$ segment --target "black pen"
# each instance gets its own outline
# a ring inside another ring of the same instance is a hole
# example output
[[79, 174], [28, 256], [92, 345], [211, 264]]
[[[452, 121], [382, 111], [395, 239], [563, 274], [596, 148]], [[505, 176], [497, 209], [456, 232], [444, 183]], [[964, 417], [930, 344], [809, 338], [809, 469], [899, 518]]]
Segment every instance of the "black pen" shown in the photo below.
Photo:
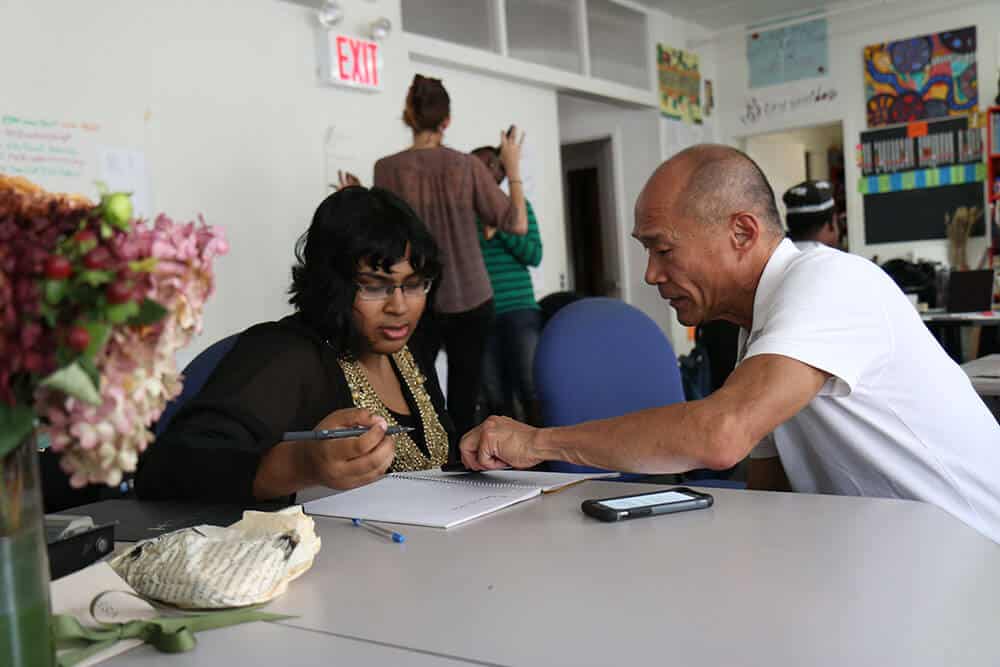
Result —
[[[440, 468], [441, 471], [451, 473], [474, 472], [478, 472], [467, 467], [460, 461], [443, 464]], [[510, 466], [501, 468], [495, 470], [510, 470]], [[482, 472], [488, 472], [487, 470]]]
[[[369, 427], [355, 427], [351, 428], [328, 429], [313, 431], [301, 431], [285, 432], [282, 436], [282, 441], [313, 440], [338, 439], [344, 438], [357, 437], [363, 435], [368, 432]], [[386, 431], [386, 435], [394, 435], [406, 433], [414, 431], [415, 427], [391, 426]]]

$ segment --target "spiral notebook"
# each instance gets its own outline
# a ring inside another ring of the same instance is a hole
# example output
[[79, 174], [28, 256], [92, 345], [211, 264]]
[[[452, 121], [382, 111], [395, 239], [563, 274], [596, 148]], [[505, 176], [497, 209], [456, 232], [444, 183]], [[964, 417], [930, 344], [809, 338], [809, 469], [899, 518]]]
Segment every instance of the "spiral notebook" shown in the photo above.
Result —
[[618, 476], [617, 473], [582, 474], [515, 471], [496, 471], [484, 473], [445, 473], [434, 471], [390, 474], [373, 484], [305, 503], [304, 508], [307, 514], [442, 528], [446, 529], [499, 510], [547, 492], [551, 492], [584, 480]]

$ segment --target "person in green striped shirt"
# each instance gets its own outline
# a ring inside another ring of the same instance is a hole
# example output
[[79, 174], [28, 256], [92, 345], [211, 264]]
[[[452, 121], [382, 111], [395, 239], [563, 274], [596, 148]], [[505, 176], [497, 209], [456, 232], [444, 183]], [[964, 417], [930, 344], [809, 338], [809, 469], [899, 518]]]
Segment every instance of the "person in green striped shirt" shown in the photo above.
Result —
[[[538, 266], [542, 257], [542, 245], [534, 212], [530, 202], [526, 201], [528, 228], [526, 235], [520, 236], [498, 231], [487, 238], [482, 222], [478, 221], [480, 245], [493, 291], [496, 317], [493, 329], [488, 337], [482, 375], [482, 393], [487, 408], [491, 414], [503, 414], [540, 426], [540, 416], [533, 383], [533, 362], [541, 327], [541, 311], [536, 300], [528, 266]], [[484, 146], [471, 152], [484, 162], [499, 184], [507, 177], [495, 147]]]

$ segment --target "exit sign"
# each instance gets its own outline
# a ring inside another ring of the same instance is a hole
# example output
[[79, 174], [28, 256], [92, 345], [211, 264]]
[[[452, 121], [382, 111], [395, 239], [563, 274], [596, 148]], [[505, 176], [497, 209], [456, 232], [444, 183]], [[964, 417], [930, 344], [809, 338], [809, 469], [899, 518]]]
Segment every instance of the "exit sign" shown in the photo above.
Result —
[[382, 89], [382, 57], [380, 45], [376, 42], [343, 35], [329, 33], [329, 80], [333, 83], [361, 89], [378, 90]]

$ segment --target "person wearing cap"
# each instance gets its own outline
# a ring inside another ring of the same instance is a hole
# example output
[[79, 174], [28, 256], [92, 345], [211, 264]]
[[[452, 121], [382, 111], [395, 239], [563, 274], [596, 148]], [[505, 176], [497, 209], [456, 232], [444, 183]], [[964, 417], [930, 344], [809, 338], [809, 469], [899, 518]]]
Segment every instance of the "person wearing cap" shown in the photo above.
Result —
[[835, 218], [835, 205], [831, 184], [824, 180], [808, 180], [794, 186], [784, 193], [782, 199], [786, 208], [786, 222], [788, 229], [788, 236], [799, 250], [806, 251], [823, 245], [840, 249], [840, 230]]
[[463, 437], [459, 446], [463, 463], [472, 469], [529, 468], [551, 459], [617, 471], [656, 474], [682, 472], [699, 468], [725, 469], [743, 460], [769, 434], [774, 434], [771, 452], [757, 450], [748, 467], [748, 485], [755, 489], [789, 489], [797, 492], [908, 499], [933, 504], [995, 542], [1000, 542], [1000, 427], [964, 373], [933, 337], [901, 290], [879, 266], [865, 258], [822, 246], [802, 253], [786, 236], [773, 191], [757, 164], [745, 154], [728, 146], [696, 145], [675, 155], [655, 171], [637, 199], [633, 235], [648, 253], [644, 277], [671, 306], [686, 327], [721, 318], [740, 326], [738, 364], [722, 386], [707, 397], [571, 426], [538, 429], [501, 417], [491, 417]]

